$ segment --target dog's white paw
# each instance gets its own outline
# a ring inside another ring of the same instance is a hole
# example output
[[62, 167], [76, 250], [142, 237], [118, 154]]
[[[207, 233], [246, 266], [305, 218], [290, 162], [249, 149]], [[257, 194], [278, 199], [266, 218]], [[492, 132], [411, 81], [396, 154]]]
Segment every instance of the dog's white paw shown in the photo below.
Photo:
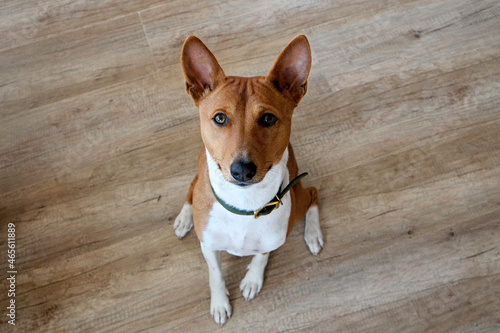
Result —
[[307, 245], [310, 251], [313, 255], [317, 255], [320, 252], [324, 245], [323, 235], [320, 226], [318, 206], [313, 206], [309, 208], [309, 209], [306, 215], [305, 228], [305, 233], [304, 238]]
[[248, 301], [252, 299], [261, 291], [263, 284], [263, 277], [252, 276], [248, 276], [252, 274], [247, 274], [240, 284], [240, 289], [244, 298]]
[[229, 301], [227, 289], [225, 295], [224, 292], [216, 294], [212, 293], [211, 298], [211, 302], [210, 311], [216, 323], [221, 326], [225, 324], [226, 321], [230, 318], [232, 310]]
[[191, 230], [193, 226], [192, 205], [187, 203], [185, 203], [176, 219], [175, 219], [173, 227], [175, 231], [175, 233], [178, 238], [182, 238]]
[[243, 296], [247, 301], [253, 299], [261, 290], [263, 285], [265, 268], [267, 264], [269, 256], [268, 254], [256, 254], [248, 267], [248, 271], [240, 284], [240, 289]]

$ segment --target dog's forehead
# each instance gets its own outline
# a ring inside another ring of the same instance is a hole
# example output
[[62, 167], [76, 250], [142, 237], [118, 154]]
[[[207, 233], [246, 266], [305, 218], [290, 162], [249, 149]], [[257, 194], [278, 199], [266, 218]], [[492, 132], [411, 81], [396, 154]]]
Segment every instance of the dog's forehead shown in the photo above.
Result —
[[246, 109], [259, 110], [267, 108], [273, 109], [278, 112], [293, 110], [295, 106], [292, 102], [287, 99], [275, 89], [271, 82], [262, 77], [227, 77], [225, 81], [220, 84], [216, 89], [205, 97], [200, 106], [208, 111], [218, 109]]

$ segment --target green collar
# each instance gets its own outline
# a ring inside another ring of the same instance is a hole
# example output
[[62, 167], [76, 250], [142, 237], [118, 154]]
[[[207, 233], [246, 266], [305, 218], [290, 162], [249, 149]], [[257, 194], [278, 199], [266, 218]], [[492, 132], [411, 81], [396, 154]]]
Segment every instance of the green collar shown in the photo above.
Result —
[[224, 208], [232, 213], [240, 215], [253, 215], [255, 219], [261, 216], [268, 215], [274, 210], [278, 208], [283, 204], [281, 200], [285, 195], [301, 178], [305, 177], [308, 173], [306, 172], [301, 174], [292, 180], [283, 190], [278, 192], [272, 200], [262, 208], [255, 211], [241, 210], [232, 206], [227, 203], [216, 194], [211, 184], [211, 188], [214, 195], [217, 200]]

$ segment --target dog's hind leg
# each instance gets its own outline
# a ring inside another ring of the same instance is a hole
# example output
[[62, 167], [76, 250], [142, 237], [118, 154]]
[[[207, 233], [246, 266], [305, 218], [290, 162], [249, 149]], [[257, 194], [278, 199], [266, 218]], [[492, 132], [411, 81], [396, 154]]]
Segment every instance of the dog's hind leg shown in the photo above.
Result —
[[187, 197], [186, 201], [183, 206], [180, 212], [176, 218], [173, 226], [175, 233], [178, 238], [182, 238], [192, 229], [193, 225], [193, 210], [192, 206], [193, 198], [193, 193], [194, 187], [198, 179], [198, 175], [196, 175], [191, 184]]
[[304, 238], [307, 245], [310, 251], [313, 255], [317, 255], [321, 250], [324, 245], [324, 242], [320, 224], [318, 204], [310, 206], [306, 214], [305, 221], [305, 229]]
[[[318, 196], [316, 187], [303, 188], [301, 180], [293, 187], [292, 198], [294, 210], [293, 218], [289, 223], [288, 234], [290, 233], [295, 222], [297, 222], [305, 217], [305, 232], [304, 239], [310, 251], [313, 255], [317, 255], [324, 245], [324, 242], [320, 224], [318, 205]], [[292, 147], [289, 144], [289, 154], [288, 167], [290, 171], [290, 177], [295, 178], [298, 173], [298, 168]]]
[[304, 239], [310, 251], [313, 255], [317, 255], [321, 250], [324, 245], [323, 237], [320, 225], [317, 191], [315, 187], [303, 188], [300, 182], [294, 187], [295, 195], [295, 204], [297, 208], [297, 212], [296, 216], [300, 219], [305, 216], [305, 228]]

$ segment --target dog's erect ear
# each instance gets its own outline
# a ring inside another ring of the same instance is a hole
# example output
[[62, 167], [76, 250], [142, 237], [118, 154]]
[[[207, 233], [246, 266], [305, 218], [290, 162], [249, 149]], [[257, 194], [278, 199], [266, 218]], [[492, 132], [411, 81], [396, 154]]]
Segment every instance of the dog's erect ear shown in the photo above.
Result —
[[223, 79], [225, 75], [222, 69], [214, 56], [206, 46], [196, 36], [189, 36], [184, 43], [181, 55], [181, 62], [186, 84], [186, 90], [191, 96], [196, 103], [202, 97], [212, 90], [214, 90], [219, 80]]
[[301, 99], [305, 94], [307, 90], [307, 81], [311, 66], [311, 59], [312, 59], [310, 46], [306, 36], [301, 34], [294, 38], [280, 54], [274, 64], [267, 76], [267, 79], [271, 81], [278, 90], [284, 94], [289, 96], [297, 105]]

